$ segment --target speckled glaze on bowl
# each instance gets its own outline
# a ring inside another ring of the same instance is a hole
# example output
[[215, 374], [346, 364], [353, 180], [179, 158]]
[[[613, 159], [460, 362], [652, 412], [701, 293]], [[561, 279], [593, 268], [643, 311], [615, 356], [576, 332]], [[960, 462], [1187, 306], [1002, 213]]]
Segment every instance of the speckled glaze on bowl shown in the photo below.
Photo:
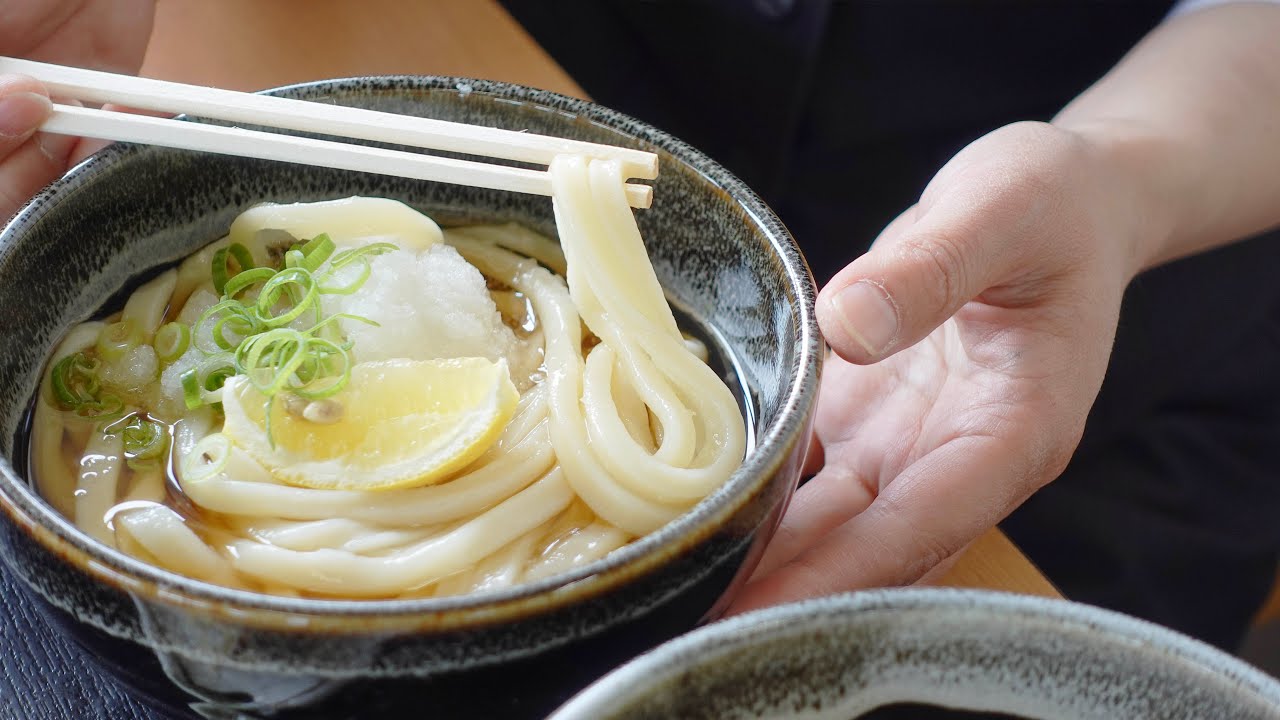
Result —
[[730, 481], [690, 512], [651, 535], [579, 571], [512, 589], [439, 600], [352, 602], [287, 599], [229, 590], [178, 577], [98, 545], [55, 513], [27, 484], [22, 426], [45, 357], [61, 334], [105, 305], [136, 277], [182, 257], [223, 234], [235, 215], [256, 202], [315, 200], [362, 194], [399, 198], [447, 224], [478, 220], [516, 220], [552, 233], [551, 205], [547, 198], [154, 148], [115, 146], [93, 157], [33, 200], [0, 234], [0, 454], [0, 553], [41, 608], [110, 670], [175, 716], [215, 718], [351, 718], [540, 716], [614, 665], [713, 616], [754, 562], [797, 482], [816, 393], [821, 348], [813, 316], [814, 287], [806, 265], [783, 225], [748, 188], [706, 157], [662, 132], [591, 103], [511, 85], [452, 78], [395, 77], [342, 80], [284, 88], [282, 95], [651, 149], [661, 154], [654, 208], [637, 215], [656, 269], [676, 307], [712, 325], [736, 360], [754, 425], [754, 449]]
[[[771, 718], [850, 720], [892, 703], [918, 703], [943, 708], [1002, 713], [1039, 720], [1171, 720], [1175, 719], [1256, 720], [1280, 718], [1280, 682], [1221, 651], [1170, 630], [1114, 612], [1067, 601], [973, 590], [909, 588], [861, 592], [767, 609], [709, 625], [666, 644], [617, 669], [562, 707], [548, 720], [633, 720], [666, 718], [732, 720]], [[931, 711], [919, 707], [907, 716], [927, 720]]]

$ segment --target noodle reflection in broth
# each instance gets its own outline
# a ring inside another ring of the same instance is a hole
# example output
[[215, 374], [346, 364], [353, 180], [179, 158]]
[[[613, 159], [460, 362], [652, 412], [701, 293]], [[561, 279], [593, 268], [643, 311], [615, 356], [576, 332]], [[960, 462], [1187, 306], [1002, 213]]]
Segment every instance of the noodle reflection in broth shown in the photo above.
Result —
[[670, 521], [718, 487], [741, 463], [746, 442], [743, 418], [733, 394], [706, 361], [706, 348], [682, 335], [648, 259], [615, 163], [562, 155], [551, 166], [559, 244], [515, 225], [465, 227], [441, 231], [430, 219], [395, 201], [365, 198], [311, 204], [258, 206], [237, 217], [228, 235], [135, 290], [120, 313], [74, 327], [51, 356], [35, 406], [31, 442], [32, 469], [43, 496], [93, 538], [168, 570], [213, 583], [281, 595], [369, 598], [451, 595], [531, 581], [597, 559]]

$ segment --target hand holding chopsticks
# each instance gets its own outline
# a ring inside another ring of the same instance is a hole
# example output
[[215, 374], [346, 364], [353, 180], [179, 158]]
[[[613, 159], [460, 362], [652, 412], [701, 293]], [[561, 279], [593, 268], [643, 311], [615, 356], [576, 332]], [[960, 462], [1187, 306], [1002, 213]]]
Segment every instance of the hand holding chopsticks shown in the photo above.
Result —
[[[652, 153], [626, 148], [370, 110], [203, 87], [0, 57], [0, 74], [26, 74], [46, 84], [51, 94], [92, 103], [115, 103], [146, 110], [380, 142], [546, 165], [558, 154], [570, 153], [620, 160], [625, 178], [652, 179], [657, 176], [657, 157]], [[58, 104], [41, 129], [46, 132], [242, 156], [550, 196], [551, 184], [546, 170], [513, 167], [266, 132]], [[648, 208], [652, 200], [652, 186], [633, 183], [626, 185], [627, 198], [632, 207]]]

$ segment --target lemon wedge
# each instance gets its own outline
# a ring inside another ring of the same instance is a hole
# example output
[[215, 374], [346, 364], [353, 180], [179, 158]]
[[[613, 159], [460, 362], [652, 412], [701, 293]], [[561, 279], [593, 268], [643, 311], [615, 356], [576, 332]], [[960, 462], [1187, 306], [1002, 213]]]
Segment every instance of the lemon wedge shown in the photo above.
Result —
[[353, 367], [347, 387], [330, 398], [309, 403], [295, 396], [278, 396], [271, 404], [271, 439], [266, 430], [267, 399], [242, 376], [233, 376], [225, 382], [222, 399], [225, 415], [224, 434], [286, 484], [319, 489], [384, 490], [439, 483], [477, 458], [496, 440], [514, 412], [519, 397], [503, 359], [495, 363], [484, 358], [455, 358], [424, 361], [394, 360], [362, 363]]

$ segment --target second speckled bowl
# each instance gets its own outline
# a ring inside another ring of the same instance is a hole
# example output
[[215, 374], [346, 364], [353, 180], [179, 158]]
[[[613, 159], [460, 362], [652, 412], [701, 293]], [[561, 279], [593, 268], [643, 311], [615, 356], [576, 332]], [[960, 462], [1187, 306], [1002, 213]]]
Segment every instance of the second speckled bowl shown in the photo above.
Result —
[[401, 199], [448, 224], [476, 220], [516, 220], [549, 232], [554, 226], [546, 198], [145, 147], [114, 146], [91, 159], [37, 197], [0, 235], [0, 454], [0, 553], [36, 603], [115, 674], [177, 716], [216, 718], [538, 717], [613, 665], [710, 617], [752, 565], [797, 482], [816, 394], [821, 345], [813, 318], [813, 282], [793, 241], [777, 219], [750, 190], [702, 154], [655, 129], [590, 103], [510, 85], [445, 78], [381, 78], [327, 82], [285, 89], [283, 95], [657, 150], [662, 164], [654, 208], [637, 215], [658, 274], [677, 309], [711, 326], [735, 359], [755, 444], [740, 471], [696, 508], [650, 536], [576, 572], [501, 591], [435, 600], [353, 602], [288, 599], [225, 589], [173, 575], [94, 543], [37, 496], [27, 481], [22, 426], [46, 355], [65, 329], [95, 313], [135, 276], [175, 261], [224, 233], [233, 217], [252, 204], [371, 195]]
[[708, 626], [664, 645], [611, 673], [552, 716], [549, 720], [716, 720], [906, 718], [913, 720], [989, 717], [956, 710], [1002, 713], [999, 717], [1035, 720], [1171, 720], [1190, 719], [1273, 720], [1280, 717], [1280, 682], [1209, 646], [1169, 630], [1110, 611], [1066, 601], [972, 590], [909, 588], [863, 592], [765, 609]]

